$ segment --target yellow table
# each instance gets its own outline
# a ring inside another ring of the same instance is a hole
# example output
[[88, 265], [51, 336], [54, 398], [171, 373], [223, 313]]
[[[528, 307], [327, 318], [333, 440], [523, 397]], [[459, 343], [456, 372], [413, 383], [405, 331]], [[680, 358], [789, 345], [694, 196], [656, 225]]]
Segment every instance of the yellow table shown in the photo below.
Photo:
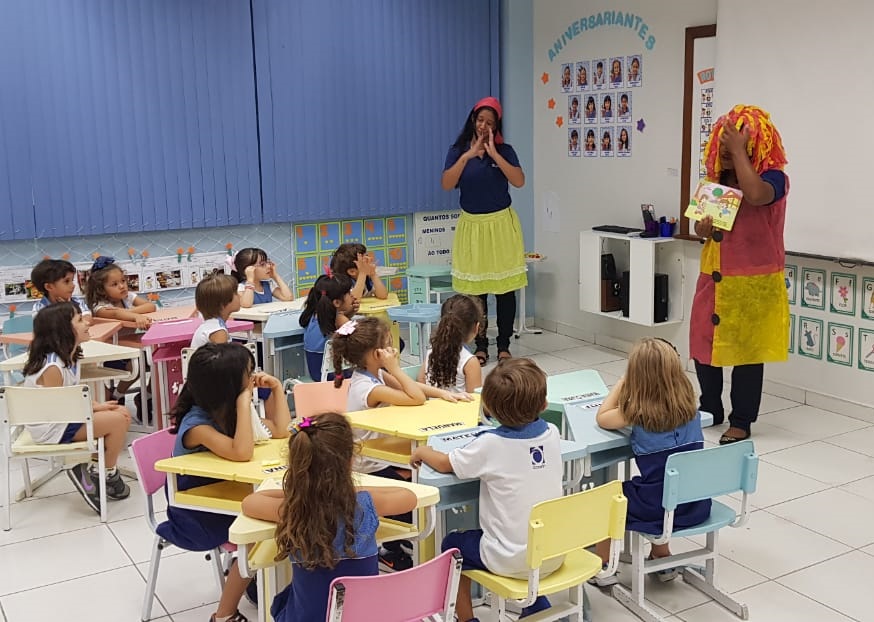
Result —
[[[277, 524], [239, 515], [230, 528], [229, 541], [238, 546], [238, 564], [242, 576], [252, 576], [258, 572], [259, 604], [258, 609], [260, 621], [266, 622], [269, 605], [276, 593], [291, 581], [291, 568], [288, 561], [276, 562], [277, 547], [274, 537]], [[369, 487], [390, 486], [406, 488], [416, 493], [418, 509], [427, 510], [431, 519], [421, 532], [409, 526], [382, 517], [375, 537], [378, 543], [400, 539], [419, 539], [428, 537], [434, 527], [435, 506], [439, 501], [439, 489], [431, 486], [393, 480], [365, 474], [355, 474], [356, 485]], [[264, 481], [258, 489], [278, 489], [282, 487], [281, 479], [271, 478]]]
[[440, 399], [428, 399], [423, 406], [391, 406], [347, 413], [351, 426], [355, 428], [380, 433], [387, 437], [366, 441], [362, 446], [362, 455], [401, 466], [408, 466], [412, 449], [421, 444], [426, 444], [430, 436], [476, 427], [479, 421], [480, 399], [479, 395], [474, 395], [472, 401], [451, 403]]
[[387, 299], [380, 299], [373, 296], [368, 296], [359, 300], [360, 305], [358, 312], [359, 315], [377, 317], [388, 323], [391, 328], [392, 340], [395, 348], [399, 348], [400, 337], [399, 336], [399, 327], [397, 323], [390, 320], [387, 313], [387, 309], [401, 305], [400, 301], [396, 293], [388, 293]]

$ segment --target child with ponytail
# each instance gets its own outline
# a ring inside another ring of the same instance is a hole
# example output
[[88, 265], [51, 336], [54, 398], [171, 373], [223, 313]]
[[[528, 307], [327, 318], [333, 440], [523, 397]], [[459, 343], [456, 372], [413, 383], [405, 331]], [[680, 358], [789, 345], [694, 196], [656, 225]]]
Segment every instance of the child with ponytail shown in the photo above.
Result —
[[349, 321], [358, 309], [359, 302], [352, 292], [353, 282], [350, 277], [339, 275], [321, 275], [310, 290], [299, 322], [305, 330], [303, 340], [308, 370], [313, 381], [320, 381], [324, 354], [325, 344], [337, 328]]

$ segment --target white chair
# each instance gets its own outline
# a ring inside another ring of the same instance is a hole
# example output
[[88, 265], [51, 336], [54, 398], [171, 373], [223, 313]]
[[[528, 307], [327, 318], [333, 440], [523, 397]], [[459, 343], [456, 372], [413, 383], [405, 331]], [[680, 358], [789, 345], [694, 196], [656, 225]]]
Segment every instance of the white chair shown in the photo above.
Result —
[[[104, 439], [94, 437], [92, 403], [89, 388], [84, 385], [62, 387], [40, 388], [28, 387], [0, 387], [0, 439], [5, 466], [5, 480], [3, 484], [2, 503], [4, 510], [4, 530], [11, 530], [11, 505], [13, 498], [10, 473], [12, 460], [21, 460], [25, 487], [23, 496], [30, 497], [35, 489], [61, 471], [61, 465], [53, 458], [71, 456], [82, 457], [87, 461], [94, 452], [98, 457], [100, 509], [100, 520], [106, 523], [106, 477], [104, 455]], [[24, 425], [54, 423], [62, 424], [79, 423], [85, 424], [87, 436], [85, 441], [62, 444], [35, 444]], [[35, 481], [31, 480], [27, 459], [52, 457], [50, 472]]]
[[[187, 379], [189, 362], [191, 357], [197, 348], [183, 348], [181, 351], [181, 362], [183, 383]], [[253, 391], [252, 399], [253, 406], [261, 419], [265, 419], [266, 415], [264, 402], [258, 396], [257, 391]], [[257, 367], [257, 342], [247, 342], [243, 345], [248, 348], [255, 359]]]
[[[665, 510], [663, 532], [660, 536], [631, 532], [632, 566], [631, 592], [619, 584], [613, 587], [613, 596], [643, 620], [650, 622], [661, 622], [662, 618], [645, 603], [644, 584], [645, 575], [682, 566], [684, 582], [696, 588], [745, 621], [749, 616], [747, 605], [737, 601], [715, 585], [718, 536], [719, 529], [727, 526], [740, 527], [747, 521], [749, 514], [748, 496], [756, 490], [758, 461], [753, 442], [747, 440], [727, 445], [672, 454], [666, 461], [662, 504]], [[673, 530], [674, 512], [678, 505], [733, 493], [743, 491], [741, 511], [739, 515], [730, 507], [713, 500], [710, 517], [700, 525], [680, 530]], [[644, 556], [645, 539], [660, 545], [669, 542], [672, 537], [680, 538], [706, 534], [706, 544], [698, 549], [648, 561]], [[705, 564], [703, 569], [688, 565], [701, 562]]]
[[[331, 341], [329, 338], [325, 344], [323, 357], [322, 361], [320, 381], [324, 382], [328, 380], [328, 375], [335, 373], [335, 370], [333, 362], [333, 354]], [[343, 365], [343, 369], [344, 373], [348, 369], [352, 368], [353, 365], [344, 360]]]

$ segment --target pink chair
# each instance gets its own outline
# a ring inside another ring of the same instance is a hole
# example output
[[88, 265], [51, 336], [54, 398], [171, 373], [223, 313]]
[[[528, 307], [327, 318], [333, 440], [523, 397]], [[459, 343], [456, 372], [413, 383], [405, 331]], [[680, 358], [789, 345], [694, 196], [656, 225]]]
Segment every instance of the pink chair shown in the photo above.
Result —
[[457, 549], [450, 549], [430, 561], [402, 572], [372, 576], [335, 578], [330, 587], [327, 622], [371, 622], [376, 615], [381, 619], [399, 622], [418, 622], [424, 619], [451, 622], [454, 618], [457, 591], [462, 565], [462, 557]]
[[340, 388], [335, 388], [333, 381], [293, 384], [293, 395], [295, 407], [295, 417], [298, 419], [328, 412], [345, 413], [347, 409], [347, 399], [350, 382], [345, 380]]
[[[156, 520], [153, 496], [163, 490], [166, 480], [166, 473], [155, 470], [154, 466], [157, 461], [171, 457], [176, 437], [170, 433], [169, 429], [164, 429], [132, 441], [129, 451], [136, 467], [139, 482], [144, 494], [146, 505], [145, 516], [155, 537], [151, 556], [149, 573], [141, 616], [143, 622], [149, 620], [156, 589], [158, 571], [163, 549], [173, 544], [158, 535], [158, 524]], [[212, 550], [205, 558], [214, 562], [214, 566], [220, 589], [223, 588], [226, 568], [222, 560], [222, 552], [229, 553], [236, 549], [234, 545], [228, 544]], [[230, 555], [227, 555], [227, 562], [230, 563]]]

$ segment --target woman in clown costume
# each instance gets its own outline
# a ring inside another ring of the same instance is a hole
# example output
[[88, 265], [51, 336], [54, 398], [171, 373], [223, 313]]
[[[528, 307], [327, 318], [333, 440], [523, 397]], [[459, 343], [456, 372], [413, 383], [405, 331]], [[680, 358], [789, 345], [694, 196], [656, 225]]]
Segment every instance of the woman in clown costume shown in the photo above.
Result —
[[720, 438], [720, 444], [728, 444], [751, 437], [751, 423], [756, 422], [761, 399], [764, 363], [787, 360], [789, 321], [788, 298], [784, 280], [784, 250], [783, 233], [789, 181], [783, 171], [786, 160], [781, 138], [768, 113], [758, 107], [739, 105], [716, 121], [704, 151], [707, 180], [740, 189], [744, 195], [732, 231], [715, 229], [709, 217], [695, 224], [695, 233], [706, 239], [700, 260], [700, 273], [692, 306], [690, 329], [690, 348], [701, 390], [700, 409], [713, 413], [714, 425], [724, 422], [724, 410], [722, 402], [723, 367], [732, 367], [730, 426]]

